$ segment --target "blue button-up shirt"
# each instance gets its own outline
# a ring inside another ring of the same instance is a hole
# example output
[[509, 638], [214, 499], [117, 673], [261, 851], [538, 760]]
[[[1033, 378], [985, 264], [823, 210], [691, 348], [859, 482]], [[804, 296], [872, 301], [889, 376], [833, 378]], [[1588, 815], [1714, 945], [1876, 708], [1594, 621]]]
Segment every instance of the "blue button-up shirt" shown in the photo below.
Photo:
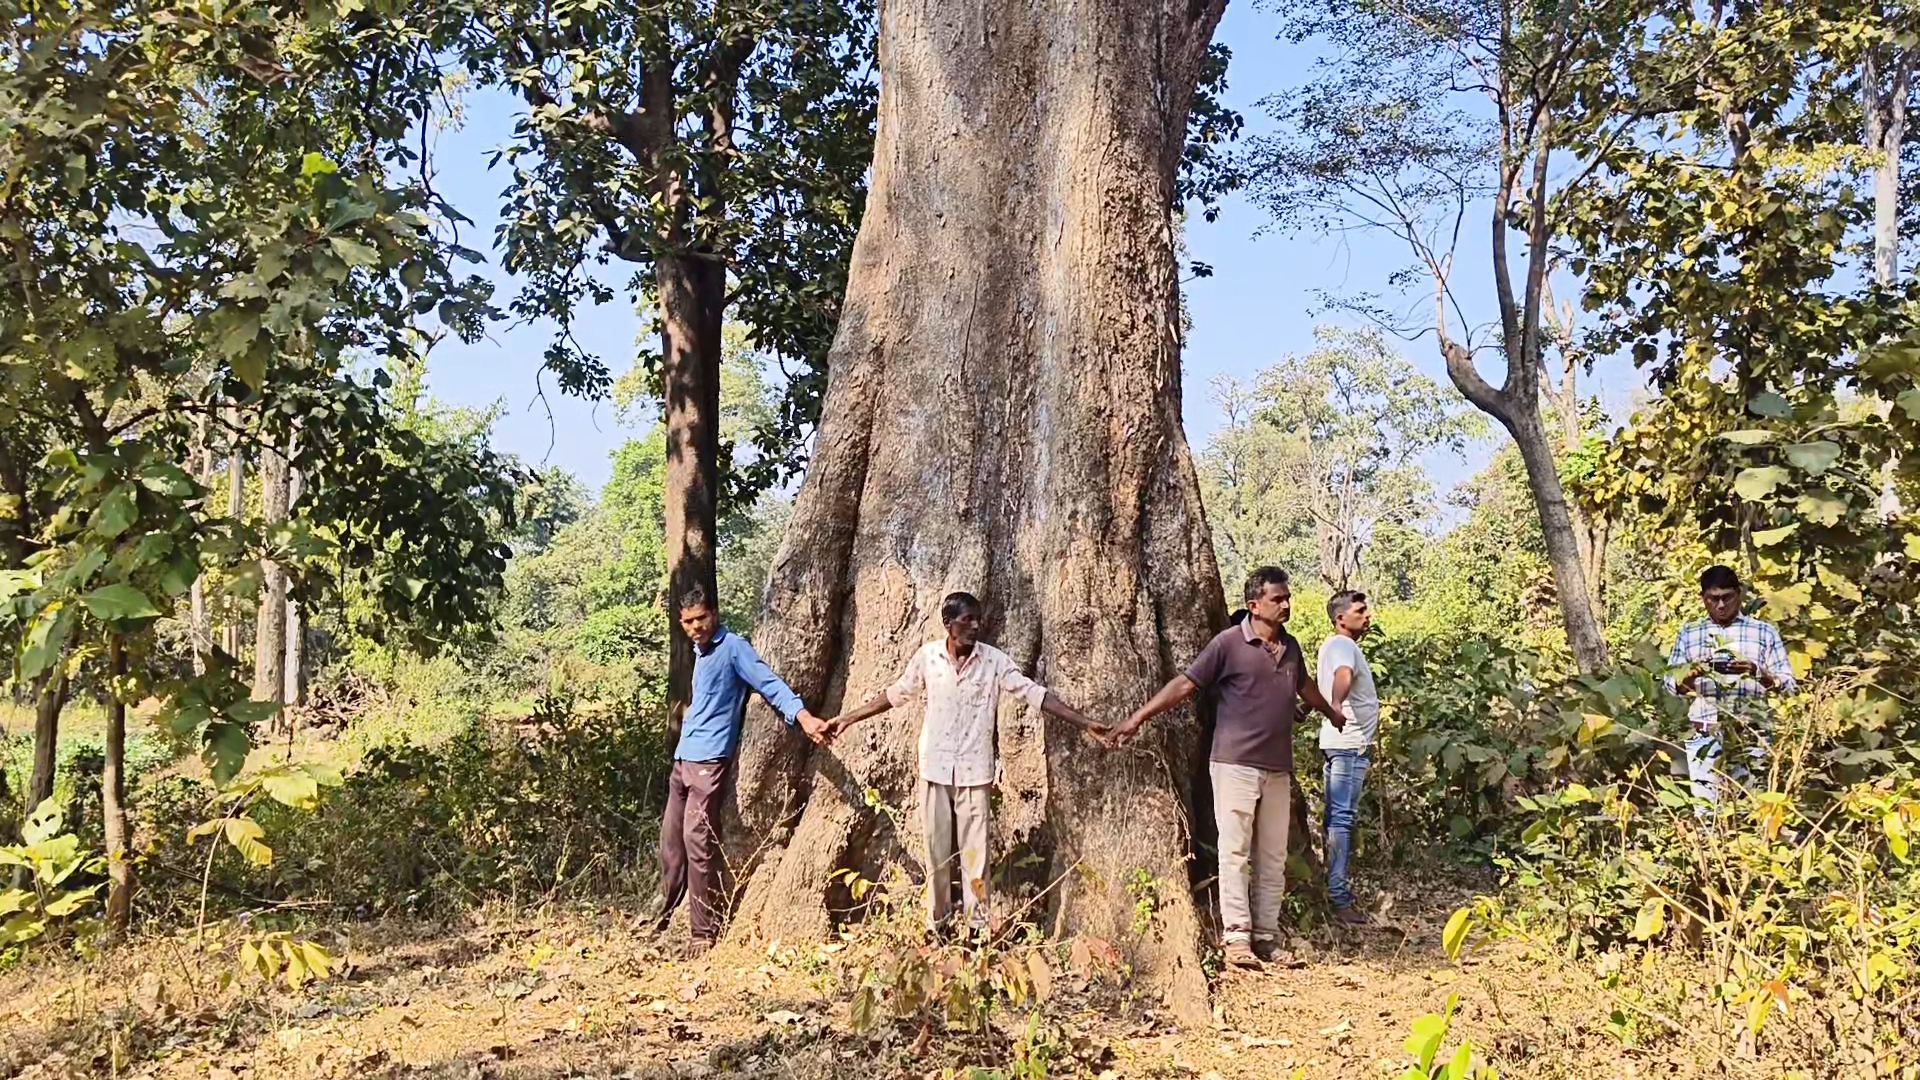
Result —
[[683, 720], [679, 742], [674, 755], [676, 760], [713, 761], [732, 757], [737, 747], [748, 692], [758, 692], [792, 726], [803, 706], [801, 699], [759, 657], [747, 639], [720, 626], [706, 649], [696, 649], [691, 701]]

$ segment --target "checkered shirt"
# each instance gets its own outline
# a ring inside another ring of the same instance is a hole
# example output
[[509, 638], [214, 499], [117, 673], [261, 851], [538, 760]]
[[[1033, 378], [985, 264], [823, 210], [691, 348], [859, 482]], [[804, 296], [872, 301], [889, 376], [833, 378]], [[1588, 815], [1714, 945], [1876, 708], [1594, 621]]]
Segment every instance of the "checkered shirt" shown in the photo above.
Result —
[[[1723, 627], [1706, 618], [1682, 626], [1667, 661], [1670, 667], [1705, 665], [1717, 657], [1744, 659], [1774, 676], [1777, 693], [1791, 694], [1796, 684], [1784, 642], [1774, 625], [1741, 613], [1730, 625]], [[1709, 729], [1717, 726], [1723, 708], [1745, 715], [1757, 712], [1769, 693], [1756, 678], [1725, 675], [1707, 671], [1694, 682], [1695, 693], [1689, 708], [1689, 719], [1696, 728]], [[1670, 676], [1666, 683], [1670, 691], [1678, 693], [1677, 679]]]

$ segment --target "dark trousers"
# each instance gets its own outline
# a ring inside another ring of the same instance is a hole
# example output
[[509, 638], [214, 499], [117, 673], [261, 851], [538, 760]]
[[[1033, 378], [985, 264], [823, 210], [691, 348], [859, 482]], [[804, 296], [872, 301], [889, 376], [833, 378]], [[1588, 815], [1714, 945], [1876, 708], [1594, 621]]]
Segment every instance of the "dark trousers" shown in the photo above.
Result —
[[662, 887], [664, 903], [659, 921], [663, 926], [679, 904], [691, 894], [689, 916], [692, 939], [709, 943], [717, 939], [725, 908], [725, 862], [722, 846], [723, 807], [735, 777], [732, 760], [700, 762], [676, 760], [670, 774], [667, 803], [661, 834]]

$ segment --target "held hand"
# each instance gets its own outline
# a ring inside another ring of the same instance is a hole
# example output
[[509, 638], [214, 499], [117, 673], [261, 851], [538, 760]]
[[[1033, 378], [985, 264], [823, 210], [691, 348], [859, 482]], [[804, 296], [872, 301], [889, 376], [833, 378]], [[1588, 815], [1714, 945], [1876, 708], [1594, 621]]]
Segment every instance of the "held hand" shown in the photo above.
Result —
[[798, 715], [798, 725], [809, 740], [818, 745], [825, 746], [831, 744], [836, 733], [832, 721], [822, 720], [804, 708]]
[[1135, 714], [1119, 725], [1111, 729], [1109, 735], [1112, 746], [1126, 746], [1133, 740], [1144, 723], [1145, 717], [1139, 714]]

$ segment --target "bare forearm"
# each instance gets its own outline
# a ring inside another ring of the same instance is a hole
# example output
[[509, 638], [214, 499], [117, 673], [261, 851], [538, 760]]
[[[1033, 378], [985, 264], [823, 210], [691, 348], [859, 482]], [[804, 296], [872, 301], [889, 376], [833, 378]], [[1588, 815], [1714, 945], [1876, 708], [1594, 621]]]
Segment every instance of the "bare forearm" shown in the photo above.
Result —
[[1086, 716], [1057, 697], [1051, 690], [1045, 694], [1041, 707], [1045, 713], [1066, 721], [1088, 731], [1103, 731], [1104, 726]]
[[1336, 710], [1343, 708], [1352, 688], [1353, 680], [1353, 669], [1346, 667], [1341, 667], [1335, 672], [1332, 682], [1329, 704]]
[[1196, 691], [1197, 686], [1184, 675], [1179, 675], [1167, 683], [1148, 702], [1135, 712], [1133, 719], [1143, 722], [1170, 710], [1187, 700]]
[[855, 709], [838, 716], [835, 721], [836, 725], [843, 730], [854, 724], [890, 710], [893, 704], [883, 691]]
[[1301, 681], [1300, 696], [1313, 708], [1329, 719], [1336, 728], [1344, 728], [1345, 717], [1327, 701], [1315, 682], [1309, 679]]

